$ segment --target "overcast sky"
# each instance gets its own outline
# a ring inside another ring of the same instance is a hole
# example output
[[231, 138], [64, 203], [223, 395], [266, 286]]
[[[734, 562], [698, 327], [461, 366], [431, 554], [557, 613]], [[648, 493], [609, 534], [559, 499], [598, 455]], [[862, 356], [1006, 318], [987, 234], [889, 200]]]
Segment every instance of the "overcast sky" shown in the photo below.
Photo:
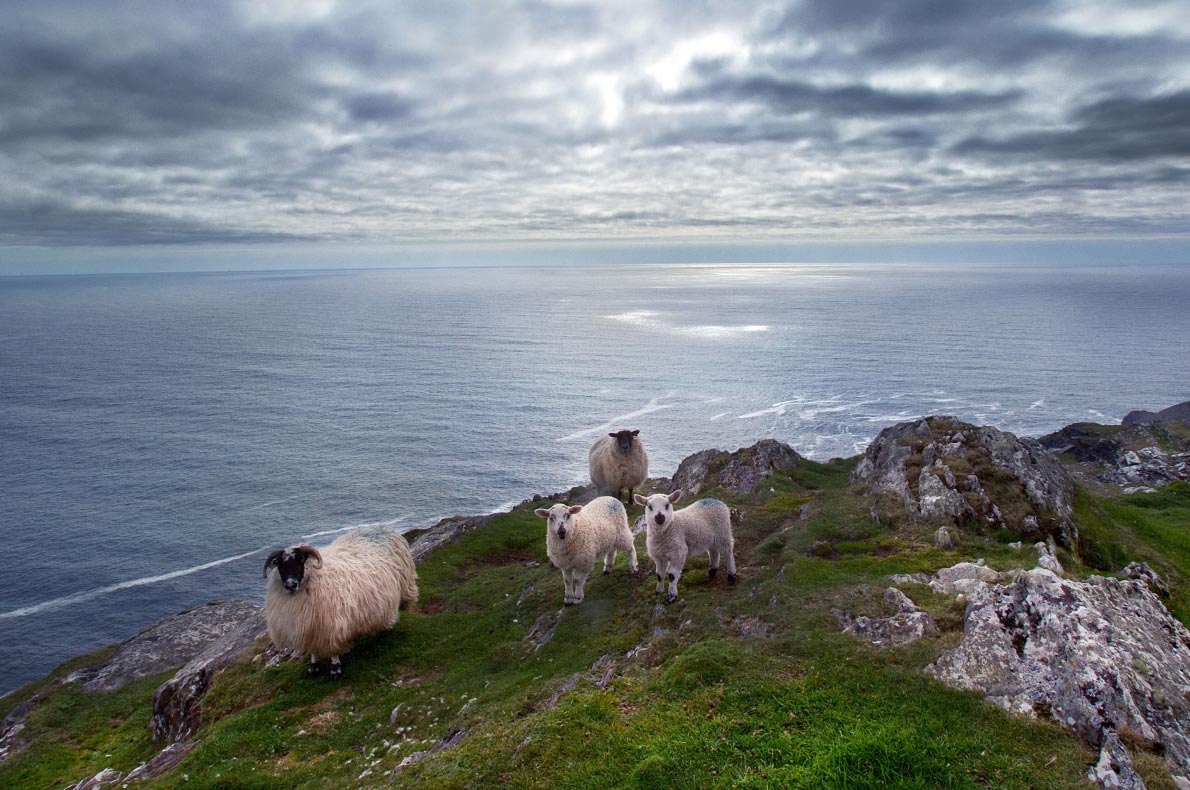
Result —
[[785, 2], [408, 2], [164, 2], [10, 1], [0, 9], [0, 257], [48, 262], [112, 248], [281, 250], [318, 242], [318, 248], [569, 240], [585, 243], [765, 244], [940, 239], [953, 243], [984, 239], [1158, 239], [1186, 250], [1190, 227], [1190, 16], [1185, 2], [1045, 2], [1041, 0], [809, 0]]

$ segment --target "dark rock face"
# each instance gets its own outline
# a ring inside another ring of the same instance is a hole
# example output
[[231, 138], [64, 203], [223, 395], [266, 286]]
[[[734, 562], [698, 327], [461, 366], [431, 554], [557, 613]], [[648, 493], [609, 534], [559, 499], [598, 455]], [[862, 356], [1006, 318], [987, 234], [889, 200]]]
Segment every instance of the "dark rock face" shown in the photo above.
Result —
[[465, 533], [485, 525], [491, 521], [491, 516], [477, 516], [473, 517], [456, 517], [444, 519], [429, 529], [419, 533], [414, 537], [406, 536], [410, 541], [410, 551], [416, 564], [421, 564], [428, 555], [441, 546], [454, 542]]
[[38, 692], [14, 708], [0, 723], [0, 763], [4, 762], [7, 758], [23, 750], [27, 745], [25, 741], [20, 735], [25, 726], [25, 719], [28, 713], [39, 704], [44, 695]]
[[750, 447], [740, 449], [733, 453], [717, 450], [706, 450], [687, 457], [680, 464], [672, 479], [673, 488], [681, 488], [686, 497], [695, 497], [704, 486], [721, 485], [738, 493], [751, 493], [759, 482], [775, 470], [787, 472], [795, 468], [802, 460], [801, 456], [788, 445], [772, 439], [764, 439]]
[[1185, 421], [1190, 421], [1190, 401], [1185, 401], [1155, 413], [1142, 410], [1131, 411], [1122, 419], [1122, 424], [1126, 426], [1147, 425], [1157, 422], [1174, 420]]
[[201, 717], [201, 701], [216, 676], [267, 632], [263, 608], [250, 604], [232, 609], [242, 617], [238, 622], [229, 620], [224, 634], [205, 648], [170, 679], [156, 689], [153, 699], [153, 713], [150, 724], [154, 739], [172, 742], [179, 741], [189, 736], [198, 728]]
[[1144, 582], [1094, 576], [1082, 582], [1063, 579], [1040, 567], [1020, 574], [1013, 583], [974, 590], [966, 611], [963, 642], [926, 668], [927, 673], [954, 687], [982, 692], [988, 700], [1010, 711], [1032, 716], [1047, 715], [1091, 744], [1109, 750], [1099, 763], [1105, 770], [1117, 765], [1121, 779], [1131, 770], [1127, 754], [1111, 736], [1125, 730], [1160, 747], [1175, 778], [1190, 781], [1190, 664], [1190, 631], [1175, 619]]
[[874, 519], [905, 517], [913, 521], [988, 528], [1003, 527], [1032, 538], [1054, 537], [1061, 545], [1073, 546], [1078, 537], [1072, 518], [1073, 482], [1060, 463], [1036, 442], [994, 428], [974, 426], [949, 416], [935, 416], [887, 427], [874, 439], [852, 476], [852, 483], [866, 487], [873, 498], [872, 515]]
[[1151, 419], [1126, 421], [1123, 426], [1111, 426], [1092, 423], [1075, 423], [1037, 440], [1045, 447], [1081, 465], [1080, 472], [1103, 482], [1126, 486], [1160, 486], [1175, 480], [1190, 480], [1190, 423], [1182, 419], [1166, 419], [1161, 415], [1182, 413], [1183, 407], [1190, 408], [1186, 403], [1153, 415]]
[[163, 619], [121, 644], [115, 654], [103, 664], [71, 673], [63, 683], [81, 682], [86, 691], [107, 691], [119, 688], [134, 680], [180, 666], [195, 658], [226, 633], [236, 628], [246, 619], [261, 611], [260, 607], [243, 601], [226, 601], [206, 604]]

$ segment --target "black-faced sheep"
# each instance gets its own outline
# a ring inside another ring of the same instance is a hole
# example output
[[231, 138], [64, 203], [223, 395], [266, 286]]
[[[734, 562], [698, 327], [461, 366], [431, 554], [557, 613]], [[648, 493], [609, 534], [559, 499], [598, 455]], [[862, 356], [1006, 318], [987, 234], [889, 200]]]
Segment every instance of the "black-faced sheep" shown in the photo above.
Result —
[[585, 506], [571, 506], [556, 504], [548, 509], [535, 509], [537, 515], [547, 520], [547, 553], [550, 559], [562, 572], [564, 579], [564, 604], [575, 604], [583, 602], [585, 582], [597, 559], [604, 558], [603, 573], [608, 574], [613, 567], [617, 550], [629, 551], [629, 569], [634, 575], [638, 570], [637, 556], [632, 534], [629, 529], [626, 509], [618, 499], [605, 496], [596, 498]]
[[721, 555], [726, 557], [729, 584], [736, 582], [736, 569], [733, 550], [733, 539], [730, 510], [723, 502], [712, 498], [704, 498], [678, 511], [673, 510], [672, 503], [678, 501], [682, 493], [680, 489], [667, 495], [657, 494], [647, 497], [636, 495], [635, 502], [645, 507], [644, 519], [647, 525], [647, 551], [654, 564], [657, 581], [656, 593], [661, 593], [667, 580], [669, 585], [667, 604], [677, 599], [677, 584], [688, 556], [708, 553], [710, 560], [709, 576], [714, 577], [718, 571]]
[[322, 550], [304, 545], [273, 552], [266, 560], [263, 573], [268, 580], [265, 609], [269, 637], [276, 646], [310, 654], [309, 675], [319, 673], [319, 658], [330, 658], [330, 676], [341, 675], [340, 655], [348, 651], [356, 638], [393, 628], [400, 613], [418, 600], [417, 575], [408, 544], [402, 535], [386, 527], [364, 527], [344, 534]]
[[621, 430], [598, 439], [589, 450], [589, 464], [590, 476], [599, 494], [620, 497], [622, 491], [627, 490], [626, 502], [631, 502], [634, 491], [645, 482], [648, 472], [648, 456], [639, 438], [639, 430]]

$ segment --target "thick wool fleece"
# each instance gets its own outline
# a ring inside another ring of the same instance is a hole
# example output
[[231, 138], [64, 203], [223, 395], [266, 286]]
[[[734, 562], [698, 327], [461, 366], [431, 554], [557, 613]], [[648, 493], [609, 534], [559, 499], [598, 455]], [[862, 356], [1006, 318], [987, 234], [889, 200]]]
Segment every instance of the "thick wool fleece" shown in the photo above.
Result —
[[648, 459], [646, 451], [638, 438], [634, 438], [630, 451], [626, 453], [621, 452], [616, 439], [610, 436], [604, 436], [593, 444], [589, 452], [589, 467], [591, 480], [596, 486], [600, 494], [618, 496], [621, 490], [627, 489], [631, 492], [643, 485], [648, 475]]

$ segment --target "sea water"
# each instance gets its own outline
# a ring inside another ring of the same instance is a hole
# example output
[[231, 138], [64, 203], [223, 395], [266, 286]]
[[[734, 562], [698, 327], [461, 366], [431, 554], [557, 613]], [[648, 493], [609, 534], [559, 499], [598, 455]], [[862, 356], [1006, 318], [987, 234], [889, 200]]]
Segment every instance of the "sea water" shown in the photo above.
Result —
[[488, 512], [585, 481], [589, 444], [619, 427], [640, 429], [655, 475], [670, 475], [684, 455], [709, 447], [732, 449], [774, 436], [815, 460], [858, 454], [882, 427], [921, 415], [942, 413], [1030, 436], [1079, 420], [1114, 422], [1132, 408], [1157, 409], [1190, 398], [1190, 266], [694, 265], [128, 275], [0, 278], [0, 645], [0, 693], [38, 677], [66, 658], [127, 637], [161, 617], [213, 599], [263, 600], [262, 562], [269, 550], [300, 542], [322, 543], [361, 523], [422, 528], [444, 515]]

